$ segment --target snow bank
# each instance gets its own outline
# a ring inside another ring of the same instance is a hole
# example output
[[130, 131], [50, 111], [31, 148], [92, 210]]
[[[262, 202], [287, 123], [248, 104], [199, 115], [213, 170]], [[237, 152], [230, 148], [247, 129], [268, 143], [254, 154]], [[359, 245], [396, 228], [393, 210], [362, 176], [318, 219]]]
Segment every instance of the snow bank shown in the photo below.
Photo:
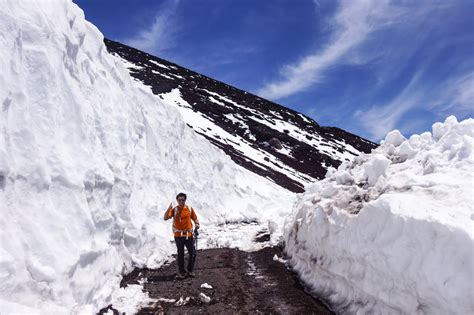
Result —
[[91, 24], [85, 21], [83, 11], [68, 0], [34, 1], [6, 0], [0, 7], [0, 201], [0, 306], [2, 313], [40, 311], [46, 313], [71, 312], [95, 312], [118, 296], [122, 300], [127, 296], [143, 299], [143, 295], [113, 293], [114, 287], [118, 290], [121, 273], [131, 269], [132, 264], [158, 266], [176, 249], [169, 241], [172, 237], [170, 223], [162, 221], [163, 211], [179, 190], [188, 192], [190, 204], [195, 207], [203, 226], [241, 220], [281, 220], [281, 216], [261, 211], [270, 208], [282, 213], [291, 208], [293, 194], [237, 166], [224, 154], [196, 135], [186, 126], [177, 110], [161, 102], [146, 89], [131, 79], [121, 62], [106, 52], [101, 33]]
[[474, 120], [470, 119], [460, 122], [451, 116], [443, 123], [434, 123], [432, 133], [428, 132], [405, 139], [398, 131], [391, 132], [377, 149], [371, 154], [358, 157], [352, 162], [341, 165], [338, 170], [332, 170], [324, 180], [309, 187], [297, 203], [295, 210], [286, 223], [285, 232], [286, 252], [291, 258], [290, 263], [314, 292], [326, 298], [336, 311], [344, 313], [409, 314], [474, 314], [473, 268], [474, 244], [473, 226], [474, 214], [473, 202], [474, 182], [473, 176]]

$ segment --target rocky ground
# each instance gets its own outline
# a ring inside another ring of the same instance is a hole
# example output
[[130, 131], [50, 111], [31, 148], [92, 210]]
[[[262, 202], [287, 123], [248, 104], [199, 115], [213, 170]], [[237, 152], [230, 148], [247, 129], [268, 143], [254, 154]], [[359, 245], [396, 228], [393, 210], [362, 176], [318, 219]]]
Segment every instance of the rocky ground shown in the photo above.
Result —
[[[202, 250], [198, 251], [195, 271], [197, 277], [180, 280], [175, 280], [176, 270], [175, 260], [157, 270], [143, 269], [136, 269], [130, 274], [124, 277], [121, 285], [136, 284], [146, 278], [144, 288], [156, 302], [141, 310], [138, 314], [193, 314], [212, 313], [229, 314], [242, 313], [309, 314], [331, 314], [330, 310], [321, 302], [307, 294], [294, 273], [288, 270], [281, 258], [281, 250], [276, 247], [267, 247], [255, 252], [246, 252], [235, 249], [223, 248]], [[212, 288], [201, 287], [205, 283], [209, 284]], [[211, 301], [206, 301], [207, 296]]]

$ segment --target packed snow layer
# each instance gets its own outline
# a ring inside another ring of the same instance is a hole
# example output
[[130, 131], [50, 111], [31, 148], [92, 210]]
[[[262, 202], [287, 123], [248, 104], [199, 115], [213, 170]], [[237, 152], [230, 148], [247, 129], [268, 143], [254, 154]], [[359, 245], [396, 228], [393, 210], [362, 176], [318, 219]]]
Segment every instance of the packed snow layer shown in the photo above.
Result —
[[144, 299], [143, 295], [117, 292], [122, 273], [136, 265], [159, 266], [174, 250], [170, 222], [163, 222], [163, 212], [178, 191], [187, 191], [189, 203], [195, 208], [203, 227], [227, 222], [252, 221], [262, 222], [283, 220], [283, 213], [291, 209], [294, 195], [267, 180], [237, 166], [224, 154], [188, 128], [177, 109], [163, 103], [146, 88], [131, 80], [122, 62], [107, 53], [101, 33], [91, 24], [85, 21], [83, 12], [69, 0], [33, 1], [2, 1], [0, 12], [0, 216], [0, 306], [1, 312], [95, 312], [118, 298]]
[[342, 313], [409, 314], [474, 314], [473, 285], [473, 266], [474, 246], [473, 223], [474, 218], [473, 193], [473, 180], [474, 119], [458, 122], [452, 115], [443, 123], [434, 123], [432, 133], [428, 132], [405, 139], [397, 130], [389, 133], [379, 148], [370, 154], [358, 157], [352, 162], [341, 165], [337, 171], [333, 169], [324, 180], [307, 188], [307, 193], [302, 195], [285, 226], [286, 253], [291, 257], [291, 264], [305, 282], [317, 293], [327, 299], [335, 310]]

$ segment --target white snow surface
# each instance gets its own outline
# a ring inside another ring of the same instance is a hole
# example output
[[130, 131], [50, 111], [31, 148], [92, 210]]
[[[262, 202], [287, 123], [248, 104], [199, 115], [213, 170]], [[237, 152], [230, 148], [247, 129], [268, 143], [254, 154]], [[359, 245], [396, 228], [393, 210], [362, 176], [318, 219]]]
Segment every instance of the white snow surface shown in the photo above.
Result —
[[[203, 230], [229, 222], [252, 221], [265, 226], [282, 226], [284, 214], [291, 211], [295, 195], [268, 181], [238, 166], [227, 156], [186, 126], [179, 111], [161, 101], [146, 88], [131, 79], [121, 60], [108, 54], [103, 43], [103, 37], [96, 27], [85, 21], [83, 11], [69, 0], [31, 1], [4, 0], [0, 8], [0, 207], [0, 312], [5, 313], [93, 313], [119, 299], [129, 313], [148, 297], [135, 288], [124, 291], [118, 287], [122, 274], [137, 266], [159, 267], [174, 251], [170, 222], [163, 222], [163, 212], [179, 190], [188, 193], [188, 202], [197, 212]], [[220, 234], [209, 234], [205, 243], [210, 244]]]
[[474, 119], [469, 119], [459, 122], [452, 115], [443, 123], [434, 123], [432, 133], [428, 132], [405, 139], [398, 131], [389, 133], [379, 148], [370, 154], [358, 157], [352, 162], [344, 163], [338, 169], [330, 171], [325, 179], [307, 188], [306, 193], [299, 198], [294, 211], [287, 219], [284, 234], [287, 254], [291, 257], [290, 264], [299, 274], [301, 278], [315, 293], [327, 299], [337, 312], [352, 314], [474, 314], [474, 308], [474, 234], [473, 230], [474, 210], [473, 202], [474, 186]]

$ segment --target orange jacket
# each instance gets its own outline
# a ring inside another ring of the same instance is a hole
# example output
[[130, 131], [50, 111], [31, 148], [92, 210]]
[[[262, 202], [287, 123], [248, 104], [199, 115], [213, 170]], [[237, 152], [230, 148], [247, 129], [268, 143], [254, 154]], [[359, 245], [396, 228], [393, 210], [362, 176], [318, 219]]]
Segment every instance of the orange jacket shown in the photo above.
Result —
[[[173, 218], [173, 229], [175, 237], [188, 237], [192, 236], [192, 231], [193, 227], [191, 219], [196, 223], [194, 224], [199, 224], [199, 222], [195, 210], [187, 205], [182, 208], [178, 206], [174, 208], [169, 207], [165, 213], [164, 218], [166, 220]], [[175, 209], [176, 208], [176, 216], [174, 216]]]

